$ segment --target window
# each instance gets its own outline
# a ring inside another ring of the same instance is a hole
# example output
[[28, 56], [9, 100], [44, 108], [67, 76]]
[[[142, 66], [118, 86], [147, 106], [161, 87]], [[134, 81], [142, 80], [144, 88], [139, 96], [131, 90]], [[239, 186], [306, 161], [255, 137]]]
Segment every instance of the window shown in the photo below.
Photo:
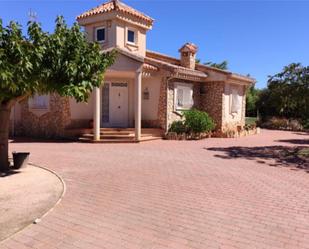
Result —
[[131, 43], [135, 43], [135, 31], [131, 30], [128, 29], [127, 36], [127, 42]]
[[194, 104], [193, 97], [193, 87], [191, 84], [177, 83], [176, 82], [175, 89], [175, 104], [176, 110], [188, 110], [192, 108]]
[[238, 113], [240, 111], [242, 102], [242, 98], [239, 94], [237, 88], [232, 88], [230, 97], [231, 101], [230, 106], [230, 111], [233, 115], [233, 113]]
[[96, 28], [95, 31], [95, 37], [96, 35], [95, 40], [100, 43], [101, 43], [105, 41], [105, 27], [98, 27], [100, 28]]
[[110, 115], [109, 110], [109, 99], [110, 85], [109, 83], [105, 83], [103, 87], [102, 100], [102, 122], [105, 123], [109, 123], [109, 119]]
[[47, 95], [36, 95], [29, 99], [29, 105], [30, 109], [32, 109], [47, 110], [49, 107], [49, 96]]

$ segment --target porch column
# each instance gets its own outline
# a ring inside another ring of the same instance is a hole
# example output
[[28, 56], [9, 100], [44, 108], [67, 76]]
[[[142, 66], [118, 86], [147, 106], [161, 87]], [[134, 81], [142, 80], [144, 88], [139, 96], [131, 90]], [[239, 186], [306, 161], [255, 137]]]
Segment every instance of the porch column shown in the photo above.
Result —
[[141, 107], [142, 83], [142, 70], [141, 68], [136, 71], [135, 82], [135, 139], [136, 141], [140, 141], [141, 137]]
[[94, 141], [99, 141], [100, 139], [100, 89], [101, 88], [97, 87], [94, 89], [95, 95], [94, 113], [93, 131], [94, 137], [93, 136]]

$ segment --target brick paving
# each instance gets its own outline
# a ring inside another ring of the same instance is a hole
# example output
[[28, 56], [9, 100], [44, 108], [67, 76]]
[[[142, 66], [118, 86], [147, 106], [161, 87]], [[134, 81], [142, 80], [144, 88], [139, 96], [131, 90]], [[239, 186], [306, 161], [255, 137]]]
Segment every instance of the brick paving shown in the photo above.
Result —
[[309, 175], [306, 169], [300, 169], [291, 163], [287, 166], [281, 161], [259, 155], [232, 157], [228, 152], [231, 147], [241, 146], [247, 150], [266, 147], [270, 149], [276, 146], [282, 148], [294, 146], [309, 146], [308, 134], [276, 131], [263, 131], [260, 135], [237, 139], [218, 139], [214, 138], [201, 141], [156, 141], [140, 144], [92, 144], [70, 143], [11, 143], [11, 150], [30, 151], [32, 162], [49, 168], [59, 173], [66, 182], [67, 191], [61, 203], [37, 225], [32, 225], [1, 244], [0, 248], [10, 249], [51, 248], [67, 249], [71, 248], [82, 249], [164, 249], [247, 248], [309, 248]]

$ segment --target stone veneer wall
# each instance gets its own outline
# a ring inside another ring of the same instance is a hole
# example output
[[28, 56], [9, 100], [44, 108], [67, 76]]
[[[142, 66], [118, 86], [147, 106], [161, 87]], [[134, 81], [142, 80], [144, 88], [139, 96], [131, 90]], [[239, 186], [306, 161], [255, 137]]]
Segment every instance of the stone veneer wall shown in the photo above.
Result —
[[174, 104], [174, 86], [176, 82], [184, 83], [193, 84], [193, 92], [194, 108], [195, 108], [199, 109], [200, 105], [200, 83], [196, 82], [192, 82], [178, 79], [173, 79], [168, 82], [168, 101], [167, 110], [168, 116], [167, 114], [168, 122], [168, 127], [170, 126], [172, 122], [183, 119], [182, 118], [182, 115], [179, 113], [175, 111]]
[[158, 119], [159, 127], [162, 129], [167, 130], [166, 127], [166, 110], [167, 112], [166, 103], [166, 89], [167, 79], [166, 77], [162, 77], [160, 88], [160, 93], [158, 111]]
[[224, 106], [224, 102], [223, 104], [224, 99], [223, 94], [224, 94], [225, 84], [224, 82], [208, 82], [206, 83], [202, 83], [204, 88], [203, 94], [201, 94], [200, 105], [200, 109], [208, 113], [214, 120], [216, 124], [216, 129], [221, 131], [222, 127], [223, 120]]
[[35, 110], [30, 110], [28, 104], [28, 100], [21, 102], [21, 116], [22, 124], [19, 128], [18, 134], [25, 136], [37, 137], [44, 138], [56, 138], [65, 136], [65, 129], [70, 123], [70, 111], [69, 98], [61, 97], [57, 94], [50, 94], [49, 110], [41, 115]]
[[[224, 110], [222, 130], [224, 132], [231, 130], [232, 130], [236, 131], [238, 126], [239, 126], [243, 127], [245, 124], [246, 103], [246, 94], [248, 87], [244, 86], [243, 85], [242, 93], [243, 95], [242, 102], [241, 119], [237, 121], [230, 121], [232, 120], [227, 121], [226, 118], [225, 114], [226, 112]], [[223, 106], [225, 106], [224, 104]]]
[[[191, 82], [175, 79], [168, 81], [168, 85], [167, 98], [168, 96], [167, 107], [166, 104], [166, 87], [167, 81], [165, 78], [161, 83], [160, 96], [158, 114], [159, 119], [158, 121], [162, 129], [166, 129], [166, 112], [167, 110], [168, 126], [174, 121], [182, 119], [182, 115], [174, 110], [174, 82], [181, 82], [194, 84], [194, 92], [193, 96], [194, 100], [194, 107], [203, 111], [207, 112], [214, 120], [216, 124], [216, 130], [221, 131], [232, 130], [230, 129], [236, 130], [238, 125], [245, 126], [245, 112], [246, 104], [245, 91], [244, 94], [242, 108], [242, 117], [240, 121], [227, 121], [225, 114], [225, 100], [224, 96], [225, 88], [225, 82], [213, 82], [201, 83]], [[204, 89], [202, 94], [200, 93], [201, 85]], [[244, 86], [244, 91], [247, 89]]]

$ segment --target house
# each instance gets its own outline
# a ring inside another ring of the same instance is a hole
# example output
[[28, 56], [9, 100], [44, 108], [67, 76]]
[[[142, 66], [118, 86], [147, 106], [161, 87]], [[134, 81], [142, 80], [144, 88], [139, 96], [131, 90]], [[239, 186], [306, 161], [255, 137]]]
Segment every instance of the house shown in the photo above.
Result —
[[179, 58], [175, 58], [156, 52], [147, 50], [146, 45], [147, 32], [152, 29], [154, 19], [130, 7], [119, 1], [114, 0], [105, 3], [78, 16], [77, 21], [85, 30], [89, 41], [95, 41], [99, 43], [103, 51], [118, 50], [116, 62], [106, 71], [104, 83], [101, 88], [94, 89], [88, 103], [78, 103], [73, 99], [61, 97], [55, 94], [47, 96], [35, 96], [16, 107], [12, 114], [12, 127], [17, 133], [30, 136], [41, 136], [45, 137], [58, 136], [65, 136], [68, 130], [76, 130], [90, 127], [93, 121], [93, 140], [100, 140], [100, 128], [133, 128], [135, 141], [141, 141], [142, 128], [159, 128], [166, 132], [172, 122], [182, 118], [182, 112], [193, 107], [207, 112], [215, 121], [217, 130], [224, 132], [245, 125], [245, 99], [246, 89], [254, 82], [252, 78], [196, 63], [197, 46], [191, 43], [184, 44], [179, 50]]

